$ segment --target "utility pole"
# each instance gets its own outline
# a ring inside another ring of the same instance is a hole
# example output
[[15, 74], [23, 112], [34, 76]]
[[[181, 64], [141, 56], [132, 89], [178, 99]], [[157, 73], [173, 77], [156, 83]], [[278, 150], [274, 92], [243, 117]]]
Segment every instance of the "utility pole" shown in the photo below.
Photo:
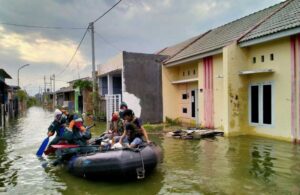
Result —
[[53, 109], [55, 109], [56, 105], [56, 98], [55, 85], [55, 75], [54, 73], [52, 78], [53, 80]]
[[50, 84], [49, 82], [50, 86], [50, 92], [54, 92], [52, 90], [52, 75], [51, 74], [49, 80], [50, 78]]
[[44, 105], [46, 101], [46, 77], [44, 74], [44, 90], [43, 99], [44, 103], [43, 101]]
[[97, 97], [98, 93], [97, 95], [96, 82], [96, 78], [95, 61], [95, 54], [94, 37], [94, 22], [90, 22], [92, 23], [89, 23], [89, 29], [91, 30], [91, 34], [92, 50], [92, 71], [93, 87], [93, 114], [96, 115], [97, 107], [98, 106], [97, 101]]

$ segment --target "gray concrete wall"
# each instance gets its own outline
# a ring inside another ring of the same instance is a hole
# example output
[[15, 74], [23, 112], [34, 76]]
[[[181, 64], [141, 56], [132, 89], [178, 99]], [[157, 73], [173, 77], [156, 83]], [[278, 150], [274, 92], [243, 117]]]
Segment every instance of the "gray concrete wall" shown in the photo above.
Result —
[[128, 99], [134, 96], [133, 100], [134, 99], [140, 100], [135, 102], [140, 105], [133, 105], [129, 103], [129, 108], [133, 107], [132, 110], [136, 106], [141, 108], [139, 113], [140, 117], [144, 123], [158, 123], [163, 121], [162, 104], [162, 89], [161, 66], [161, 62], [167, 57], [165, 56], [150, 54], [135, 53], [127, 52], [123, 52], [123, 61], [124, 59], [123, 73], [124, 79], [123, 77], [125, 96], [123, 92], [124, 101], [131, 101]]

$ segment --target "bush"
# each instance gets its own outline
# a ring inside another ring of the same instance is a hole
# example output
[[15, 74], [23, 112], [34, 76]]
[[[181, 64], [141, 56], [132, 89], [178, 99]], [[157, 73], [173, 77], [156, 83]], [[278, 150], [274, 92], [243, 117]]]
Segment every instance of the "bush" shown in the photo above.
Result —
[[179, 118], [173, 119], [172, 119], [168, 117], [166, 117], [166, 123], [171, 126], [175, 126], [180, 125], [180, 123]]
[[22, 90], [18, 90], [17, 92], [17, 96], [19, 100], [19, 101], [23, 102], [23, 101], [27, 100], [28, 96], [29, 95], [25, 92], [27, 91]]
[[38, 102], [36, 98], [34, 97], [29, 97], [27, 100], [27, 107], [35, 106], [38, 105]]

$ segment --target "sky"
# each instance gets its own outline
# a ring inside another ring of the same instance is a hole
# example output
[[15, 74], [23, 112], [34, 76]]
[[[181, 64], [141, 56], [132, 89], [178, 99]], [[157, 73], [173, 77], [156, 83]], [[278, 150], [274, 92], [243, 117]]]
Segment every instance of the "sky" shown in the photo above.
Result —
[[[51, 75], [56, 74], [55, 89], [69, 85], [67, 82], [82, 77], [91, 76], [92, 69], [91, 60], [91, 36], [89, 30], [86, 35], [76, 55], [68, 67], [67, 65], [82, 38], [89, 23], [97, 18], [110, 8], [118, 0], [0, 0], [0, 67], [13, 77], [6, 82], [11, 85], [17, 85], [17, 73], [20, 66], [27, 64], [31, 64], [20, 70], [20, 86], [31, 95], [38, 93], [40, 88], [44, 88], [44, 75], [48, 83]], [[177, 43], [222, 25], [278, 3], [283, 0], [124, 0], [101, 19], [95, 23], [95, 51], [96, 65], [102, 64], [122, 51], [146, 53], [154, 53], [166, 47]], [[47, 29], [19, 27], [4, 23], [48, 27], [63, 27], [68, 29]]]

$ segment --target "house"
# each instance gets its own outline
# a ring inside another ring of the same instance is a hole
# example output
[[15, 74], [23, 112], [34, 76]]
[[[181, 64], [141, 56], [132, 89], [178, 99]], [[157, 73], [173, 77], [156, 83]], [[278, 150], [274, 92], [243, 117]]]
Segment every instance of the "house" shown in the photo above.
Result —
[[5, 83], [5, 79], [12, 79], [12, 78], [4, 69], [0, 69], [0, 104], [4, 104], [8, 103], [8, 90], [11, 88]]
[[163, 118], [177, 118], [184, 123], [203, 126], [209, 128], [216, 128], [223, 129], [226, 135], [234, 135], [247, 134], [267, 136], [285, 140], [300, 140], [300, 100], [299, 96], [300, 86], [300, 0], [288, 0], [211, 30], [183, 42], [166, 48], [159, 52], [160, 55], [165, 55], [169, 57], [163, 62], [162, 73], [163, 105]]
[[56, 105], [60, 107], [69, 107], [67, 108], [71, 111], [74, 111], [74, 107], [75, 91], [72, 86], [67, 86], [69, 87], [63, 87], [59, 89], [59, 90], [55, 92], [56, 94]]
[[84, 113], [82, 112], [87, 112], [91, 113], [92, 111], [92, 101], [91, 96], [92, 90], [90, 89], [84, 89], [74, 88], [74, 84], [78, 81], [88, 81], [92, 82], [90, 77], [86, 77], [84, 78], [77, 79], [69, 82], [69, 86], [61, 88], [57, 91], [55, 92], [56, 96], [56, 102], [57, 106], [62, 107], [67, 107], [69, 111], [77, 112]]
[[9, 115], [13, 117], [17, 115], [19, 111], [19, 101], [17, 95], [17, 91], [21, 89], [19, 88], [21, 87], [17, 86], [10, 85], [8, 91], [7, 89], [8, 95], [8, 99], [6, 107], [6, 111], [7, 110]]
[[[123, 51], [119, 54], [105, 63], [98, 66], [98, 73], [99, 93], [101, 97], [119, 94], [120, 98], [119, 102], [123, 101], [127, 103], [129, 108], [133, 110], [136, 116], [141, 117], [144, 122], [158, 123], [162, 121], [162, 99], [161, 76], [161, 62], [167, 57], [162, 55], [137, 53]], [[108, 99], [105, 103], [108, 104]]]

